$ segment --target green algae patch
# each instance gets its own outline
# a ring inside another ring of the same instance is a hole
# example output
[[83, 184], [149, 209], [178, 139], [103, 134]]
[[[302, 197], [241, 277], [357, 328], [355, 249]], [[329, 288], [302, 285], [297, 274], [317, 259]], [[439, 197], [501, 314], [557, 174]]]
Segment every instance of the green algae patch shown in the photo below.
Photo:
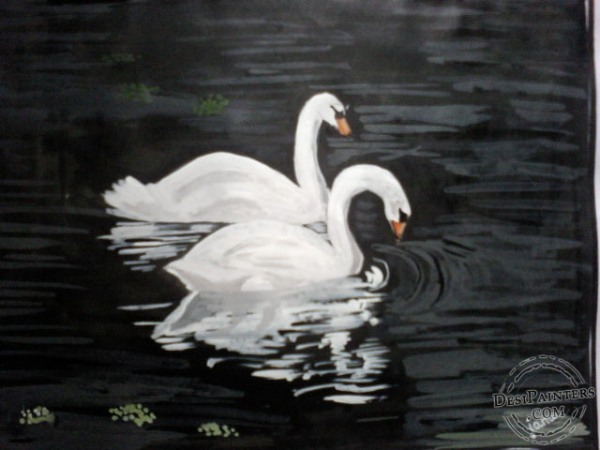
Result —
[[113, 421], [132, 422], [139, 427], [141, 427], [145, 424], [152, 424], [156, 418], [156, 415], [149, 410], [149, 408], [145, 407], [141, 404], [127, 404], [125, 405], [109, 409], [109, 412]]
[[226, 425], [221, 425], [215, 422], [210, 422], [201, 424], [198, 428], [198, 432], [208, 437], [221, 437], [225, 438], [232, 437], [238, 437], [239, 435], [238, 431], [233, 427]]
[[45, 423], [54, 424], [55, 420], [55, 415], [47, 408], [43, 406], [37, 406], [30, 409], [25, 409], [21, 411], [21, 416], [19, 419], [19, 423], [23, 425], [35, 425]]

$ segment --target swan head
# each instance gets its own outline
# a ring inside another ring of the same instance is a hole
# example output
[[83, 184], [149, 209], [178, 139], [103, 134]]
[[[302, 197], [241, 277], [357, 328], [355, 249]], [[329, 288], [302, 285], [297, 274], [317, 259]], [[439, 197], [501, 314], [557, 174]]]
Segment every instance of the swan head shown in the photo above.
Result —
[[374, 173], [378, 178], [378, 194], [382, 198], [384, 205], [384, 209], [385, 215], [391, 227], [393, 233], [396, 239], [400, 240], [403, 235], [409, 219], [412, 213], [411, 207], [405, 192], [402, 186], [396, 177], [390, 172], [384, 169], [381, 169]]
[[401, 210], [399, 210], [398, 216], [398, 220], [390, 219], [390, 223], [392, 228], [393, 233], [397, 240], [400, 240], [402, 237], [407, 224], [408, 217], [406, 213]]
[[315, 105], [317, 113], [321, 120], [325, 122], [337, 130], [342, 136], [349, 136], [352, 132], [346, 118], [347, 107], [343, 105], [341, 101], [337, 97], [332, 94], [326, 92], [313, 96], [308, 102]]
[[345, 205], [346, 211], [353, 196], [365, 191], [369, 191], [380, 197], [383, 203], [385, 215], [396, 238], [401, 239], [412, 212], [408, 198], [400, 182], [389, 170], [369, 164], [358, 164], [344, 169], [336, 178], [333, 184], [329, 204], [330, 215], [335, 212], [336, 205], [341, 204]]

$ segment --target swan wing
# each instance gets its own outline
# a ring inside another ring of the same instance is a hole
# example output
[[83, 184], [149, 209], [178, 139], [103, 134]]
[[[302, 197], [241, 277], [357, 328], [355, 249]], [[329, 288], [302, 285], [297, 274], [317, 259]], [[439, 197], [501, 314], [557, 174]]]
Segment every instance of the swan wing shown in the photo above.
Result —
[[144, 185], [131, 176], [113, 185], [113, 190], [104, 194], [105, 200], [116, 209], [116, 215], [145, 220], [159, 220], [188, 222], [199, 221], [222, 222], [243, 222], [260, 219], [276, 219], [292, 223], [310, 223], [324, 219], [325, 207], [320, 200], [311, 198], [296, 184], [279, 172], [264, 164], [248, 157], [222, 152], [217, 152], [197, 158], [171, 174], [154, 184]]
[[303, 227], [269, 221], [258, 221], [245, 224], [231, 225], [216, 232], [198, 244], [183, 258], [170, 264], [166, 269], [180, 278], [189, 288], [200, 289], [213, 287], [222, 290], [239, 290], [244, 286], [264, 285], [266, 289], [291, 287], [345, 275], [344, 269], [331, 245], [315, 233]]
[[267, 165], [249, 157], [226, 152], [216, 152], [196, 158], [165, 177], [155, 184], [164, 190], [170, 192], [174, 195], [185, 195], [191, 190], [196, 190], [195, 186], [201, 181], [212, 178], [221, 173], [226, 173], [235, 174], [245, 179], [258, 181], [262, 179], [270, 179], [277, 183], [290, 183], [291, 181], [281, 173], [273, 169]]

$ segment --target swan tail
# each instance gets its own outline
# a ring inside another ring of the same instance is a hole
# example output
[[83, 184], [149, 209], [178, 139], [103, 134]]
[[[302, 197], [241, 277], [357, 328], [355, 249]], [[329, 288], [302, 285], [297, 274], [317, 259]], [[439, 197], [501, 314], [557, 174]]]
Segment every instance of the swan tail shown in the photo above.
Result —
[[152, 221], [157, 220], [161, 217], [166, 217], [167, 212], [161, 203], [151, 190], [151, 186], [146, 186], [133, 177], [129, 176], [112, 184], [112, 190], [106, 191], [103, 195], [105, 202], [112, 207], [107, 210], [113, 215], [129, 219]]

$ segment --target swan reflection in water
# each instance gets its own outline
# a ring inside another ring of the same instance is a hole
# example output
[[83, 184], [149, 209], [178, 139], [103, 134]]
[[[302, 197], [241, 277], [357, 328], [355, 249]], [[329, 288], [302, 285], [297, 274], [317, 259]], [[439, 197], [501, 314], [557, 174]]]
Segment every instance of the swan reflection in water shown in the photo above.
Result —
[[388, 280], [372, 276], [366, 283], [357, 277], [320, 283], [309, 288], [275, 292], [209, 293], [190, 292], [162, 322], [155, 326], [152, 336], [167, 351], [182, 351], [195, 347], [195, 342], [202, 342], [238, 355], [208, 359], [209, 368], [223, 361], [236, 361], [251, 370], [253, 376], [275, 380], [286, 380], [300, 386], [294, 389], [296, 397], [314, 391], [322, 391], [324, 400], [349, 404], [360, 404], [383, 398], [389, 385], [377, 382], [388, 363], [388, 349], [374, 337], [364, 337], [365, 333], [355, 333], [358, 329], [377, 326], [377, 306], [382, 300], [381, 294], [373, 291], [384, 286]]
[[217, 229], [218, 225], [210, 223], [171, 223], [127, 222], [123, 221], [116, 224], [108, 235], [99, 236], [99, 239], [110, 241], [109, 250], [113, 250], [125, 258], [124, 263], [134, 271], [148, 272], [153, 270], [165, 260], [181, 256], [200, 240], [213, 231]]

